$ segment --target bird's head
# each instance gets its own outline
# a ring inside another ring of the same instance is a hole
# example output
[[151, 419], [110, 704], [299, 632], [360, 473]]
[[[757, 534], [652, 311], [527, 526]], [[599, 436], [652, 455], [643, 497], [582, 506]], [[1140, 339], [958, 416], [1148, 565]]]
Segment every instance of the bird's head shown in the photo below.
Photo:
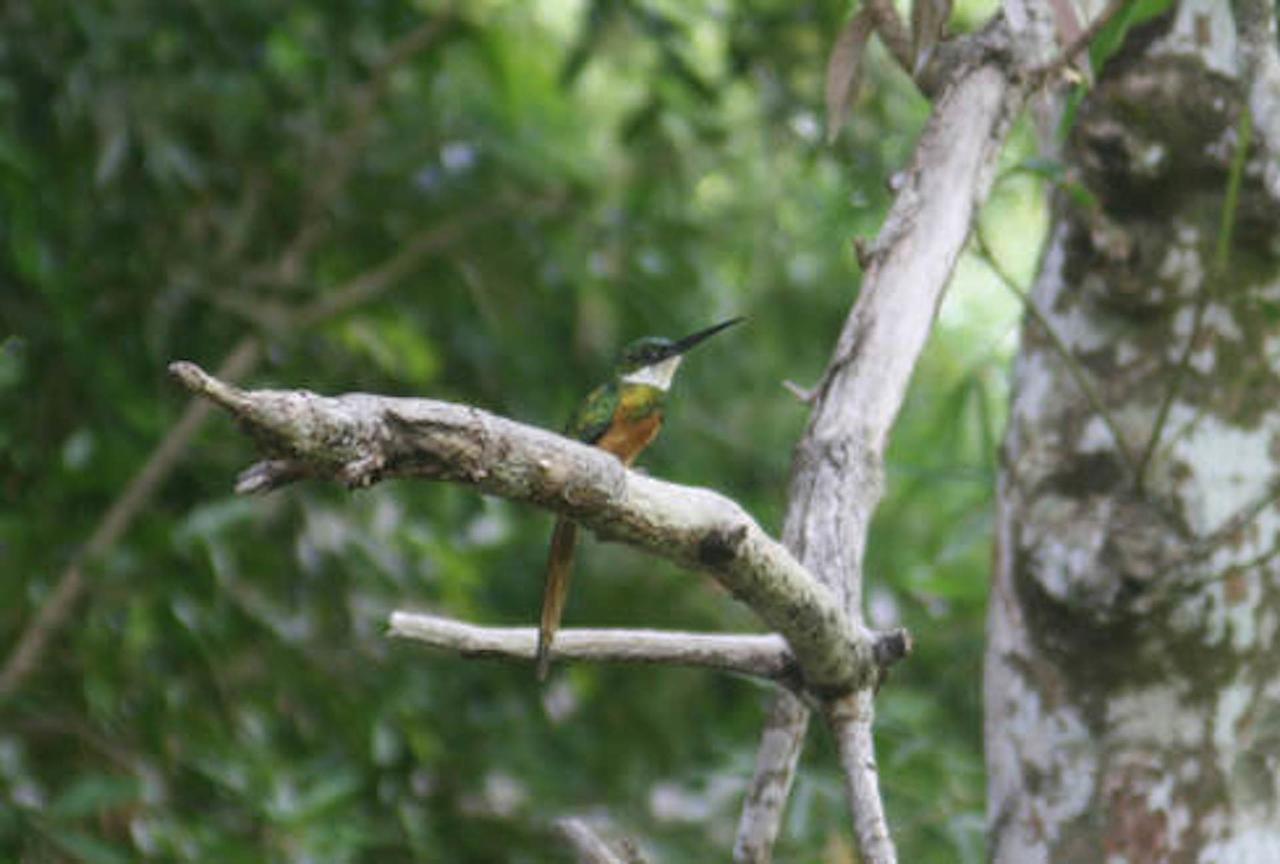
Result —
[[627, 383], [643, 384], [665, 390], [669, 388], [672, 379], [685, 353], [712, 335], [742, 321], [743, 317], [737, 317], [709, 327], [677, 340], [660, 337], [645, 337], [628, 344], [624, 349], [617, 365], [619, 377]]

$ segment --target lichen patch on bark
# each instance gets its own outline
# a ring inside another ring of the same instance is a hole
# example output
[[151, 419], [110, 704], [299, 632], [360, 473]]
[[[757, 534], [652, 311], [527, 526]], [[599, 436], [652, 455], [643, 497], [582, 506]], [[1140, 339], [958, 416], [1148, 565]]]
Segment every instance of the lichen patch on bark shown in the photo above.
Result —
[[[1001, 864], [1062, 861], [1280, 862], [1280, 499], [1280, 244], [1280, 208], [1263, 186], [1264, 165], [1248, 152], [1229, 255], [1218, 252], [1229, 174], [1237, 157], [1244, 92], [1236, 79], [1230, 4], [1214, 0], [1183, 0], [1164, 34], [1108, 67], [1081, 107], [1065, 158], [1099, 203], [1092, 211], [1060, 197], [1033, 297], [1067, 348], [1069, 359], [1030, 322], [1024, 327], [1002, 464], [998, 555], [989, 622], [986, 690], [992, 857]], [[1086, 398], [1076, 380], [1081, 371], [1095, 386], [1097, 398]], [[1197, 25], [1214, 44], [1200, 46]]]

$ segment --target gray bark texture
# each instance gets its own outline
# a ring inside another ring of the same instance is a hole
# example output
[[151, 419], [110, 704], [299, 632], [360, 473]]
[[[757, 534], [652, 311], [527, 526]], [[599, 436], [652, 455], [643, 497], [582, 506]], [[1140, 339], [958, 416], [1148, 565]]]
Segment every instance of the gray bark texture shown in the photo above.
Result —
[[571, 517], [603, 539], [624, 542], [713, 577], [787, 639], [806, 689], [823, 698], [836, 698], [852, 690], [871, 688], [885, 667], [909, 651], [909, 641], [903, 632], [877, 635], [847, 617], [834, 597], [780, 544], [768, 537], [738, 504], [709, 490], [668, 483], [630, 471], [615, 456], [597, 448], [467, 406], [433, 400], [385, 397], [363, 394], [325, 397], [306, 391], [245, 390], [223, 383], [189, 362], [174, 362], [169, 370], [183, 385], [231, 412], [269, 458], [242, 472], [236, 487], [241, 494], [264, 491], [306, 478], [336, 479], [354, 489], [393, 477], [414, 477], [467, 484], [487, 493], [544, 506]]
[[[1266, 188], [1275, 171], [1269, 134], [1280, 118], [1254, 117], [1252, 144], [1247, 109], [1272, 104], [1249, 71], [1274, 64], [1275, 6], [1217, 0], [1184, 0], [1169, 14], [1134, 31], [1083, 102], [1063, 154], [1067, 176], [1078, 179], [1097, 204], [1061, 193], [1032, 299], [1068, 351], [1066, 355], [1030, 316], [1025, 325], [1002, 461], [996, 564], [989, 611], [985, 685], [990, 855], [995, 862], [1214, 862], [1256, 864], [1280, 862], [1280, 335], [1280, 206]], [[1093, 383], [1091, 400], [1075, 381], [1081, 372]]]

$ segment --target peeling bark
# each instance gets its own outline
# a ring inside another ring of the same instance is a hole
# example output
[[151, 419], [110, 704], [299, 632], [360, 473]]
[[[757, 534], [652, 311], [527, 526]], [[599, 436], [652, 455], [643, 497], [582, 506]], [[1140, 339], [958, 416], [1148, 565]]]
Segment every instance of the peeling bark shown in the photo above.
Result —
[[[1183, 2], [1150, 40], [1133, 40], [1082, 105], [1064, 158], [1099, 201], [1091, 212], [1060, 196], [1033, 298], [1101, 395], [1104, 419], [1075, 386], [1061, 352], [1033, 325], [1025, 326], [1002, 465], [996, 569], [989, 612], [985, 687], [991, 859], [1019, 864], [1072, 861], [1280, 862], [1280, 561], [1280, 343], [1273, 324], [1280, 312], [1280, 209], [1264, 183], [1271, 166], [1255, 149], [1243, 161], [1238, 205], [1230, 209], [1227, 192], [1239, 149], [1249, 83], [1237, 75], [1235, 27], [1225, 3]], [[1224, 229], [1233, 242], [1223, 254]]]

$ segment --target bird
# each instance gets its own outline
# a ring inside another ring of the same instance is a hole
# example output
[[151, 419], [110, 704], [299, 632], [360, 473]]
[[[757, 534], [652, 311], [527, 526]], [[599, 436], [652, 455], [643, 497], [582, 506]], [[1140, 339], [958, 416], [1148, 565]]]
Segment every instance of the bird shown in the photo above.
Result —
[[[629, 343], [622, 351], [609, 381], [592, 390], [579, 405], [565, 430], [565, 434], [613, 454], [629, 467], [657, 436], [662, 424], [667, 393], [685, 353], [711, 336], [746, 319], [736, 316], [676, 340], [660, 337], [645, 337]], [[561, 516], [556, 521], [549, 548], [536, 656], [537, 680], [545, 681], [550, 667], [550, 649], [561, 619], [567, 597], [578, 527], [571, 519]]]

